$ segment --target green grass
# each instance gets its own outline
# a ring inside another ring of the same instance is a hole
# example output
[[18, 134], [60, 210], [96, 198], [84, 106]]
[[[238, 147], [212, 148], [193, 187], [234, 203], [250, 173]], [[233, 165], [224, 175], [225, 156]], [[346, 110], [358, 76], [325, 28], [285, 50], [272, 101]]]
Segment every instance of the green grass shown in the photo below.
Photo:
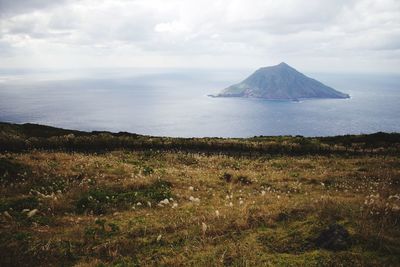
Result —
[[135, 206], [139, 203], [146, 206], [150, 203], [156, 206], [158, 202], [172, 197], [171, 191], [170, 189], [172, 184], [166, 181], [158, 180], [149, 185], [143, 186], [136, 188], [115, 187], [111, 188], [104, 187], [100, 188], [93, 188], [91, 189], [80, 197], [76, 204], [76, 212], [81, 213], [88, 211], [97, 214], [103, 214], [113, 208], [124, 209], [128, 209]]

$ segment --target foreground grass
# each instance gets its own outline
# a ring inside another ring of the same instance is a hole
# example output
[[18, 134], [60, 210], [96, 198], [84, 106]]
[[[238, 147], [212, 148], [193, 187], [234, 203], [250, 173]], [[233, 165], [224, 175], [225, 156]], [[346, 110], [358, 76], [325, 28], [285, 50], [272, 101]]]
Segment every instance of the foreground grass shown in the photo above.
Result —
[[297, 156], [257, 154], [256, 156], [174, 151], [133, 151], [119, 149], [100, 153], [88, 152], [36, 150], [13, 152], [1, 152], [0, 158], [0, 266], [153, 266], [158, 265], [181, 266], [398, 266], [400, 261], [400, 160], [397, 154], [314, 154]]

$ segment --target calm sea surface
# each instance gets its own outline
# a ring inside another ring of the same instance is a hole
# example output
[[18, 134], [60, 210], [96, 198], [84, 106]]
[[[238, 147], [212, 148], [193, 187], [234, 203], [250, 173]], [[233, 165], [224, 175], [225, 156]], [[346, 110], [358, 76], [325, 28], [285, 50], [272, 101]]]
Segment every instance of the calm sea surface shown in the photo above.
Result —
[[370, 133], [379, 131], [392, 132], [400, 132], [400, 76], [393, 75], [307, 74], [336, 89], [351, 95], [351, 99], [341, 100], [308, 100], [300, 102], [280, 101], [269, 101], [260, 99], [214, 98], [206, 96], [246, 78], [253, 71], [245, 70], [220, 71], [210, 70], [167, 70], [119, 69], [121, 70], [73, 71], [22, 71], [0, 70], [0, 121], [20, 123], [30, 122], [81, 130], [107, 130], [115, 132], [124, 131], [148, 135], [190, 137], [218, 136], [223, 137], [248, 137], [258, 135], [291, 135], [320, 136], [346, 134]]

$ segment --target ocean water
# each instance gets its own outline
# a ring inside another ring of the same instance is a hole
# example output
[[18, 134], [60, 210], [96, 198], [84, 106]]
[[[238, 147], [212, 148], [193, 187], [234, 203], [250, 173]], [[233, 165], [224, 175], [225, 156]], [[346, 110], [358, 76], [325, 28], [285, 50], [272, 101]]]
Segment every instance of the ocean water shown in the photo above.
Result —
[[287, 135], [326, 136], [348, 134], [371, 133], [379, 131], [392, 132], [400, 132], [400, 75], [356, 74], [336, 74], [304, 73], [336, 89], [351, 95], [350, 99], [305, 100], [300, 102], [282, 101], [271, 101], [260, 99], [230, 98], [213, 98], [207, 96], [243, 79], [253, 72], [249, 70], [225, 70], [135, 69], [92, 70], [88, 71], [4, 70], [0, 71], [0, 121], [20, 123], [30, 122], [78, 130], [106, 130], [115, 132], [124, 131], [147, 135], [185, 137], [249, 137], [259, 135]]

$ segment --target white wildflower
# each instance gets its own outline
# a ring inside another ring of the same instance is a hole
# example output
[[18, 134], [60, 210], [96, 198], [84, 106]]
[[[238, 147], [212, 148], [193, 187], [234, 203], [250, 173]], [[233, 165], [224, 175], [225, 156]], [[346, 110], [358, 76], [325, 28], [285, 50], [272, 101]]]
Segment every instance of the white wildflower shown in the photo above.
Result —
[[205, 234], [205, 233], [208, 227], [207, 226], [203, 221], [202, 223], [202, 231], [204, 236]]
[[168, 199], [167, 198], [161, 201], [160, 200], [160, 204], [167, 205], [170, 203]]
[[32, 210], [27, 213], [27, 217], [29, 218], [34, 216], [35, 215], [39, 212], [38, 209], [34, 209]]
[[9, 211], [4, 211], [4, 213], [3, 213], [6, 218], [11, 219], [12, 219], [12, 216], [7, 212]]
[[198, 198], [196, 198], [192, 196], [190, 196], [189, 200], [193, 202], [198, 203], [200, 202], [200, 199]]

